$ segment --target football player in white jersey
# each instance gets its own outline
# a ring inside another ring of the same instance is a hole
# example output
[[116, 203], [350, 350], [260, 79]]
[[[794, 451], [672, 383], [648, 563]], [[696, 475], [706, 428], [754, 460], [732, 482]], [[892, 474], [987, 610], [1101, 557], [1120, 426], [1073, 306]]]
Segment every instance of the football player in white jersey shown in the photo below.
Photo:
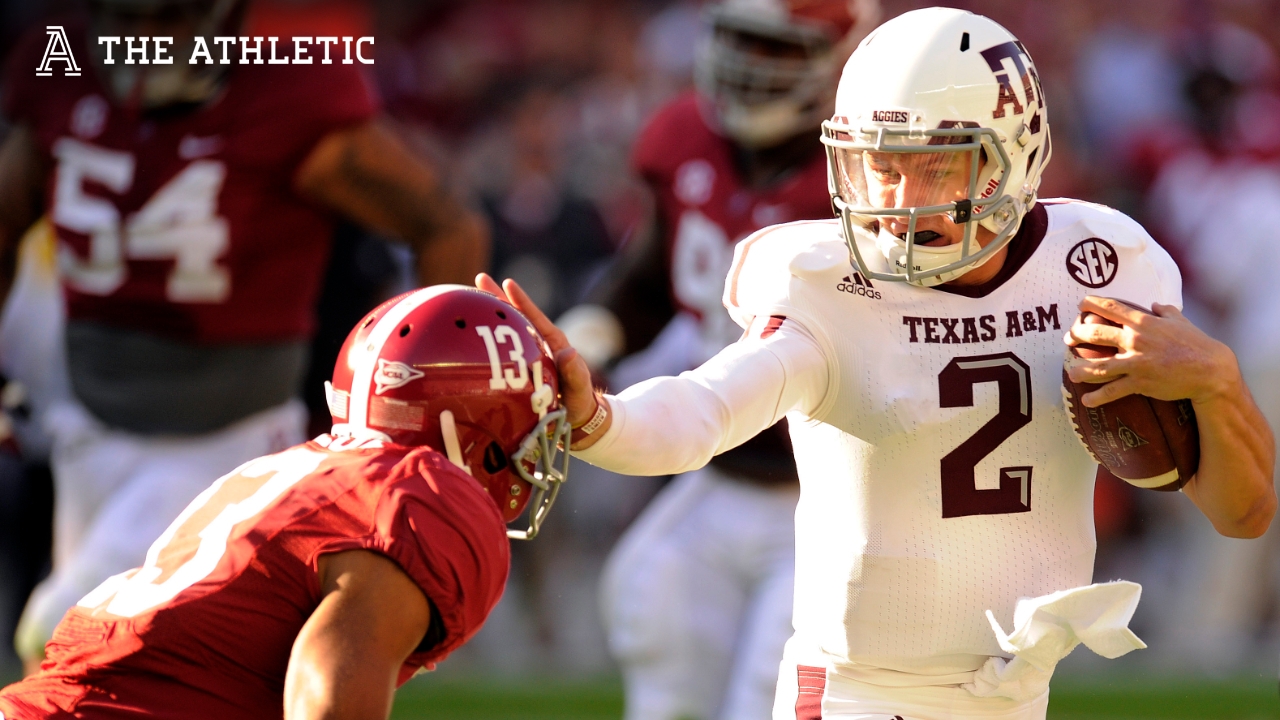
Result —
[[[1071, 378], [1105, 383], [1084, 398], [1093, 407], [1132, 393], [1193, 402], [1200, 428], [1200, 469], [1182, 490], [1224, 536], [1257, 537], [1267, 529], [1276, 510], [1273, 437], [1241, 377], [1235, 355], [1182, 317], [1179, 269], [1140, 226], [1110, 208], [1069, 200], [1036, 202], [1037, 181], [1050, 154], [1048, 118], [1033, 63], [1021, 42], [991, 20], [959, 10], [932, 8], [903, 14], [870, 33], [844, 67], [832, 120], [823, 125], [836, 220], [799, 222], [764, 229], [738, 244], [723, 302], [746, 334], [695, 371], [641, 383], [613, 397], [595, 395], [585, 363], [510, 280], [501, 289], [485, 275], [477, 283], [529, 312], [557, 355], [578, 457], [621, 473], [652, 474], [688, 471], [787, 416], [800, 477], [794, 627], [780, 672], [774, 719], [942, 720], [961, 717], [1044, 719], [1052, 668], [1079, 642], [1110, 658], [1144, 645], [1127, 628], [1140, 589], [1130, 582], [1090, 585], [1095, 547], [1091, 500], [1095, 468], [1065, 415], [1060, 388], [1066, 342], [1115, 346], [1116, 357], [1070, 364]], [[1121, 327], [1071, 323], [1079, 309], [1120, 322]], [[1148, 316], [1108, 297], [1154, 308]], [[872, 279], [876, 293], [849, 292]]]
[[[830, 216], [825, 154], [817, 130], [832, 110], [836, 80], [845, 60], [879, 18], [879, 0], [721, 0], [707, 7], [707, 22], [695, 60], [696, 91], [684, 93], [654, 113], [632, 148], [632, 168], [651, 193], [654, 212], [586, 304], [568, 312], [557, 323], [589, 359], [592, 339], [610, 336], [591, 325], [612, 324], [618, 352], [627, 356], [610, 374], [614, 388], [695, 368], [742, 335], [720, 301], [735, 242], [770, 224]], [[600, 575], [601, 616], [612, 655], [622, 671], [626, 694], [625, 720], [766, 720], [771, 716], [778, 665], [792, 629], [795, 509], [800, 487], [784, 421], [697, 469], [671, 479], [620, 539]]]

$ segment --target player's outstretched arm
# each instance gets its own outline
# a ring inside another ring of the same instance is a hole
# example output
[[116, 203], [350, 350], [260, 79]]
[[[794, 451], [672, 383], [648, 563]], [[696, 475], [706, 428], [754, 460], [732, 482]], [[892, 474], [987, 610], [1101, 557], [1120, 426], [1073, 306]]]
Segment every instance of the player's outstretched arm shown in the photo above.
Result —
[[599, 396], [592, 390], [588, 367], [560, 332], [510, 279], [500, 287], [488, 275], [477, 276], [477, 287], [509, 300], [526, 315], [551, 346], [561, 378], [561, 391], [571, 424], [577, 427], [592, 417], [598, 402], [609, 411], [606, 423], [572, 448], [581, 458], [606, 469], [630, 475], [656, 475], [678, 473], [700, 468], [714, 456], [749, 440], [792, 410], [812, 414], [827, 398], [829, 363], [817, 341], [793, 319], [763, 333], [770, 318], [763, 318], [756, 331], [729, 346], [695, 370], [673, 377], [654, 378], [612, 397]]
[[399, 669], [427, 632], [431, 615], [427, 599], [410, 578], [392, 560], [370, 551], [356, 550], [322, 556], [319, 562], [319, 577], [323, 599], [300, 632], [293, 646], [285, 681], [285, 720], [386, 720], [390, 713]]
[[1079, 308], [1121, 323], [1123, 327], [1077, 323], [1069, 331], [1068, 342], [1106, 345], [1120, 349], [1116, 356], [1079, 363], [1068, 370], [1073, 381], [1108, 382], [1081, 399], [1091, 408], [1134, 393], [1165, 400], [1191, 399], [1198, 420], [1201, 453], [1198, 473], [1182, 489], [1225, 537], [1256, 538], [1266, 531], [1276, 511], [1277, 501], [1273, 480], [1276, 447], [1268, 423], [1255, 404], [1241, 374], [1234, 352], [1196, 327], [1174, 306], [1155, 304], [1152, 316], [1128, 307], [1114, 300], [1089, 296], [1084, 299]]
[[14, 276], [19, 242], [24, 234], [43, 212], [45, 182], [48, 170], [36, 143], [33, 131], [26, 124], [19, 124], [10, 131], [0, 146], [0, 308], [6, 297]]
[[356, 127], [338, 130], [323, 138], [299, 168], [294, 183], [301, 194], [371, 228], [406, 241], [416, 250], [419, 280], [425, 285], [444, 283], [467, 283], [489, 263], [489, 229], [483, 218], [452, 196], [428, 163], [410, 149], [384, 121], [373, 120]]

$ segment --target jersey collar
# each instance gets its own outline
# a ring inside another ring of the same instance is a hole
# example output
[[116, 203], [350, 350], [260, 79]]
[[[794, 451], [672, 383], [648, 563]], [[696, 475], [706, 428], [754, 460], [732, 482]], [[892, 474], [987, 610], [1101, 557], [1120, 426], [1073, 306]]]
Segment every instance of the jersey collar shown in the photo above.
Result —
[[933, 289], [970, 298], [980, 298], [988, 296], [1016, 274], [1034, 253], [1044, 238], [1047, 230], [1048, 221], [1047, 212], [1044, 206], [1037, 202], [1024, 218], [1018, 232], [1008, 244], [1008, 250], [1004, 264], [998, 274], [981, 285], [962, 286], [948, 285], [937, 285]]

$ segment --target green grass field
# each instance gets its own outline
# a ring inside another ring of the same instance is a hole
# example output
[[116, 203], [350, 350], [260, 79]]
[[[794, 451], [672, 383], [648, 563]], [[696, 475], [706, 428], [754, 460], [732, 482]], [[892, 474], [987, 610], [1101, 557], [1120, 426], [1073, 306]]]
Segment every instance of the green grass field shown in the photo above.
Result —
[[[1280, 720], [1280, 692], [1275, 678], [1253, 677], [1218, 681], [1197, 679], [1133, 680], [1125, 677], [1102, 680], [1063, 679], [1054, 683], [1048, 718], [1052, 720], [1192, 720]], [[442, 679], [427, 677], [413, 681], [399, 692], [393, 716], [394, 720], [616, 720], [622, 716], [622, 687], [616, 679], [576, 682], [549, 680], [497, 681]]]

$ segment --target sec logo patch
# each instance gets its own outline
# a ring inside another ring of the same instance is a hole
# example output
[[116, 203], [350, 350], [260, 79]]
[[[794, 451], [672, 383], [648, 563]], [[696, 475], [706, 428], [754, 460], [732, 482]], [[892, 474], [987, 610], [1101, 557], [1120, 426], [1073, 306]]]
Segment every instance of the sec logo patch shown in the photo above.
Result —
[[1099, 238], [1090, 238], [1076, 244], [1067, 255], [1066, 262], [1067, 270], [1076, 281], [1089, 288], [1098, 288], [1106, 286], [1114, 279], [1118, 269], [1118, 255], [1112, 246], [1106, 241]]

